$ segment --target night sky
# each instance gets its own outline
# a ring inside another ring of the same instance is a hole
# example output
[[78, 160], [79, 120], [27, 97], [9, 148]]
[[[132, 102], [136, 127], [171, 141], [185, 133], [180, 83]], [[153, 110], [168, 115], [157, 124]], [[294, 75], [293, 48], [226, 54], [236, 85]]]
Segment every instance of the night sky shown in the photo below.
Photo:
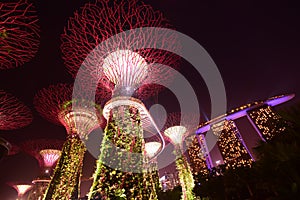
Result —
[[[265, 99], [278, 94], [295, 93], [296, 97], [291, 101], [279, 107], [289, 106], [300, 100], [299, 70], [300, 64], [299, 54], [300, 50], [300, 5], [294, 1], [252, 1], [248, 0], [242, 1], [223, 1], [219, 3], [212, 1], [186, 0], [145, 0], [146, 3], [163, 12], [165, 16], [175, 26], [177, 30], [191, 37], [206, 49], [218, 67], [223, 78], [226, 90], [228, 110], [256, 100]], [[13, 94], [31, 108], [34, 116], [33, 123], [21, 129], [8, 131], [1, 131], [0, 136], [15, 144], [19, 144], [26, 140], [41, 138], [50, 138], [65, 139], [66, 133], [64, 128], [54, 125], [40, 117], [33, 107], [33, 97], [38, 90], [51, 84], [63, 82], [72, 83], [72, 78], [64, 67], [60, 49], [60, 36], [69, 17], [87, 1], [73, 0], [53, 0], [51, 1], [35, 1], [41, 28], [40, 48], [36, 56], [29, 62], [18, 68], [0, 71], [0, 81], [1, 89]], [[8, 181], [31, 180], [39, 174], [38, 161], [22, 152], [16, 155], [7, 157], [0, 161], [0, 198], [5, 200], [17, 194], [14, 190], [4, 184]], [[207, 114], [209, 119], [210, 109], [209, 93], [202, 78], [187, 62], [183, 60], [179, 70], [190, 82], [197, 94], [201, 112]], [[178, 105], [170, 92], [164, 91], [152, 102], [162, 104], [168, 112], [178, 111]], [[84, 170], [84, 177], [89, 177], [94, 170], [94, 159], [88, 154]], [[151, 106], [151, 100], [146, 105]], [[201, 119], [205, 120], [203, 114]]]

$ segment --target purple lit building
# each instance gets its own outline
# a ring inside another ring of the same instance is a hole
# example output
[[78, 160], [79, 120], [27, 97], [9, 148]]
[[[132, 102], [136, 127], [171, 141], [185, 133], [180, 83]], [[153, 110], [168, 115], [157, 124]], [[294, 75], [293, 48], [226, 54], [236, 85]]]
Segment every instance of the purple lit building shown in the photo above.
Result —
[[209, 172], [208, 168], [210, 168], [210, 166], [207, 166], [207, 159], [206, 155], [208, 155], [209, 154], [205, 151], [206, 150], [200, 147], [205, 146], [206, 146], [205, 143], [204, 137], [201, 137], [204, 135], [194, 135], [187, 138], [186, 137], [186, 141], [189, 140], [191, 141], [187, 150], [189, 161], [193, 175], [197, 175], [199, 174], [204, 175], [204, 176], [209, 174]]
[[[287, 95], [281, 95], [272, 97], [266, 100], [257, 101], [241, 106], [202, 124], [201, 123], [196, 132], [197, 136], [203, 139], [199, 143], [205, 153], [206, 163], [209, 169], [223, 163], [228, 167], [231, 166], [250, 165], [255, 158], [250, 148], [246, 144], [240, 133], [239, 129], [235, 122], [237, 120], [243, 117], [246, 117], [260, 140], [265, 142], [271, 139], [276, 135], [285, 130], [285, 121], [274, 111], [272, 107], [279, 105], [292, 99], [296, 95], [292, 94]], [[221, 159], [213, 158], [212, 152], [216, 152], [221, 155]], [[215, 149], [214, 144], [216, 144], [218, 150]]]

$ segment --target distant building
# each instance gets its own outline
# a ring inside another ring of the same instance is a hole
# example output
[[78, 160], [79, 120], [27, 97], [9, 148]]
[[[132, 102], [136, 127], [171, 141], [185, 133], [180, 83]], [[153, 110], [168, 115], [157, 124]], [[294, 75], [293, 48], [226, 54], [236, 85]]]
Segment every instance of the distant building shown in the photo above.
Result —
[[268, 141], [272, 139], [275, 136], [283, 132], [286, 128], [286, 122], [282, 119], [283, 118], [276, 113], [275, 113], [271, 107], [272, 106], [264, 105], [262, 106], [254, 109], [247, 112], [247, 116], [250, 121], [255, 128], [256, 128], [257, 132], [263, 141]]
[[288, 95], [281, 95], [272, 97], [262, 101], [257, 101], [250, 103], [244, 105], [231, 110], [228, 112], [213, 119], [201, 124], [197, 129], [196, 134], [203, 141], [199, 140], [198, 141], [201, 147], [199, 153], [202, 151], [206, 159], [206, 164], [210, 170], [219, 165], [213, 161], [207, 146], [207, 134], [210, 130], [217, 138], [216, 142], [222, 156], [223, 161], [220, 161], [220, 164], [225, 164], [226, 167], [250, 166], [254, 158], [245, 143], [234, 121], [235, 120], [246, 116], [254, 128], [256, 132], [260, 137], [262, 141], [268, 141], [278, 134], [282, 133], [286, 128], [287, 123], [273, 110], [274, 106], [281, 104], [290, 100], [296, 95], [290, 94]]
[[222, 155], [223, 161], [224, 165], [225, 163], [226, 168], [234, 168], [242, 166], [251, 166], [253, 160], [245, 144], [244, 143], [242, 138], [235, 124], [232, 120], [223, 120], [223, 121], [213, 124], [211, 128], [214, 134], [218, 135], [218, 139], [217, 144]]
[[194, 176], [200, 175], [204, 176], [209, 174], [209, 172], [207, 162], [206, 160], [207, 152], [205, 152], [204, 148], [202, 148], [200, 144], [203, 144], [204, 140], [204, 138], [200, 137], [196, 135], [197, 136], [192, 136], [190, 140], [191, 140], [190, 144], [188, 144], [187, 152], [192, 172]]

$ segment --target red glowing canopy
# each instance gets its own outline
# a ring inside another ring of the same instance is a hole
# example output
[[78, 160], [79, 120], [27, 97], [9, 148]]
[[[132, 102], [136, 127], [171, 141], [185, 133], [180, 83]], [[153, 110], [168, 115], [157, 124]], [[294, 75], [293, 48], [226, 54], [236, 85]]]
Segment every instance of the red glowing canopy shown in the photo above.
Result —
[[29, 125], [32, 121], [32, 114], [29, 108], [26, 106], [14, 96], [2, 90], [0, 90], [0, 130], [9, 130], [16, 129]]
[[5, 69], [12, 68], [20, 66], [34, 57], [38, 49], [39, 45], [39, 29], [37, 13], [36, 14], [35, 8], [32, 3], [30, 3], [26, 0], [10, 0], [5, 2], [0, 2], [0, 65], [0, 69]]
[[[73, 76], [76, 75], [80, 67], [83, 67], [85, 72], [101, 82], [108, 87], [112, 89], [133, 90], [139, 98], [146, 98], [156, 93], [163, 87], [155, 84], [150, 84], [154, 81], [164, 82], [168, 82], [173, 75], [171, 70], [166, 70], [159, 67], [155, 64], [162, 64], [174, 68], [178, 67], [180, 57], [167, 51], [160, 49], [167, 48], [173, 50], [179, 50], [180, 46], [176, 39], [176, 35], [160, 35], [158, 30], [147, 35], [143, 32], [142, 27], [150, 27], [171, 28], [170, 24], [163, 16], [161, 12], [157, 11], [140, 1], [136, 0], [128, 0], [114, 1], [110, 0], [102, 1], [99, 0], [94, 3], [87, 3], [69, 19], [68, 24], [61, 37], [62, 41], [61, 48], [66, 67]], [[125, 36], [115, 35], [125, 31], [136, 29]], [[148, 48], [149, 43], [158, 48]], [[137, 43], [142, 48], [136, 49], [134, 47]], [[158, 42], [158, 38], [162, 39], [163, 42]], [[108, 38], [112, 39], [106, 43], [105, 42]]]

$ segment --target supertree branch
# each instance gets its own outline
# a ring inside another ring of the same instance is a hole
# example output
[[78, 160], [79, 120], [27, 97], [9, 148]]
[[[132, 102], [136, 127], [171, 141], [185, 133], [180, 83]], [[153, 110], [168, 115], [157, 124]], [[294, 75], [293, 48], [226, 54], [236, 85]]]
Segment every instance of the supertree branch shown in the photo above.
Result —
[[[70, 84], [61, 83], [56, 85], [51, 85], [47, 88], [41, 89], [36, 95], [34, 99], [34, 104], [38, 112], [46, 119], [56, 124], [60, 125], [64, 125], [66, 129], [69, 134], [80, 134], [83, 138], [87, 134], [92, 130], [96, 128], [103, 123], [103, 119], [100, 111], [99, 113], [100, 106], [104, 104], [104, 102], [110, 98], [111, 94], [107, 89], [99, 86], [96, 91], [95, 102], [88, 102], [86, 99], [90, 90], [87, 88], [80, 90], [80, 96], [76, 99], [72, 97], [73, 93], [73, 86], [74, 85]], [[73, 104], [77, 105], [76, 109], [73, 108]], [[97, 123], [94, 122], [96, 119]]]
[[[65, 125], [68, 135], [67, 140], [64, 144], [62, 149], [61, 156], [54, 171], [53, 176], [44, 196], [44, 200], [61, 199], [70, 199], [71, 197], [78, 198], [77, 196], [82, 167], [83, 160], [86, 149], [85, 145], [82, 139], [85, 139], [91, 131], [101, 126], [101, 118], [100, 105], [109, 98], [110, 94], [107, 90], [98, 86], [96, 93], [95, 102], [90, 102], [85, 99], [89, 92], [89, 88], [84, 88], [75, 99], [72, 97], [74, 87], [70, 84], [59, 84], [55, 85], [52, 85], [39, 91], [34, 98], [34, 104], [38, 112], [48, 120], [57, 124]], [[73, 108], [73, 104], [78, 107]]]
[[0, 2], [0, 65], [0, 69], [6, 69], [11, 68], [18, 67], [33, 58], [38, 50], [39, 44], [39, 29], [37, 13], [36, 14], [35, 8], [32, 3], [30, 3], [26, 0], [14, 0], [7, 2]]
[[32, 121], [32, 114], [30, 109], [21, 102], [21, 101], [11, 94], [6, 92], [2, 90], [0, 90], [0, 130], [9, 130], [16, 129], [29, 125]]
[[62, 149], [63, 141], [58, 140], [54, 139], [39, 139], [35, 140], [29, 140], [22, 143], [21, 146], [22, 150], [30, 155], [34, 157], [38, 160], [40, 168], [45, 172], [42, 173], [50, 173], [50, 171], [54, 166], [60, 155], [60, 150]]
[[[134, 91], [141, 92], [141, 89], [137, 90], [139, 87], [150, 90], [157, 91], [161, 86], [155, 85], [151, 87], [145, 86], [155, 81], [168, 81], [173, 75], [170, 71], [157, 66], [157, 64], [163, 64], [174, 68], [178, 67], [180, 57], [167, 51], [161, 50], [159, 48], [167, 48], [174, 51], [179, 49], [180, 45], [176, 42], [177, 36], [170, 34], [164, 34], [160, 35], [159, 31], [154, 31], [148, 35], [143, 32], [143, 27], [152, 27], [171, 28], [171, 26], [161, 13], [152, 9], [151, 7], [137, 0], [125, 0], [121, 1], [96, 1], [93, 3], [87, 3], [69, 19], [68, 24], [62, 36], [62, 43], [61, 47], [65, 63], [71, 74], [75, 75], [85, 59], [86, 72], [110, 87], [112, 82], [116, 89], [132, 92]], [[137, 30], [125, 36], [115, 36], [116, 34], [133, 29]], [[104, 44], [102, 43], [110, 37], [114, 38], [108, 43]], [[135, 50], [134, 48], [137, 43], [140, 48]], [[149, 44], [157, 48], [148, 48]], [[100, 44], [96, 51], [91, 51]], [[144, 93], [149, 95], [151, 92]]]
[[12, 143], [1, 137], [0, 138], [0, 160], [2, 157], [14, 155], [20, 152], [20, 147], [14, 143]]

